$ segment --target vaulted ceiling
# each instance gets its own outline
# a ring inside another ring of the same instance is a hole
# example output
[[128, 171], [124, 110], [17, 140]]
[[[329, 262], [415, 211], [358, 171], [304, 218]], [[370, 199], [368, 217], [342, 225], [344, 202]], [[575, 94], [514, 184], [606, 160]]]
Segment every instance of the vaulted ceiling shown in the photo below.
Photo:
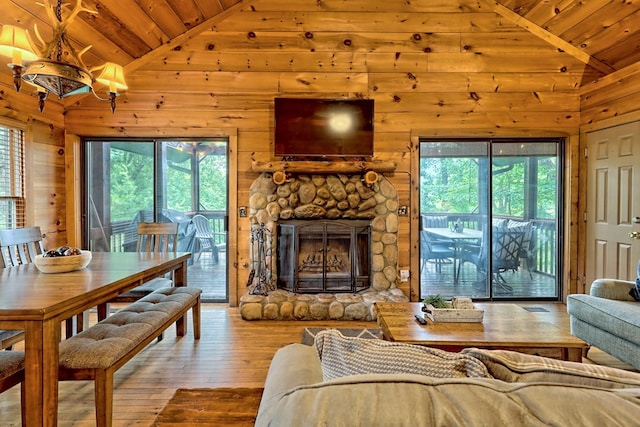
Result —
[[[129, 73], [144, 67], [146, 63], [175, 49], [200, 32], [214, 29], [217, 22], [233, 18], [234, 10], [260, 8], [260, 1], [217, 0], [82, 0], [83, 7], [99, 13], [80, 13], [68, 28], [67, 35], [80, 48], [93, 45], [83, 57], [85, 64], [98, 65], [108, 61], [122, 64]], [[433, 1], [451, 7], [452, 2], [461, 11], [470, 12], [491, 10], [535, 35], [560, 50], [591, 66], [604, 76], [640, 61], [640, 2], [632, 0], [558, 0], [416, 0], [406, 4], [407, 12], [420, 9], [421, 5], [433, 7]], [[19, 25], [31, 30], [35, 25], [47, 41], [51, 33], [50, 21], [41, 3], [33, 0], [3, 0], [0, 24]], [[316, 1], [318, 11], [331, 9], [332, 0]], [[376, 2], [369, 2], [371, 12], [382, 6]], [[11, 71], [6, 67], [0, 67], [0, 72], [8, 76]], [[79, 0], [66, 0], [67, 8], [72, 6]], [[55, 0], [44, 0], [55, 5]]]

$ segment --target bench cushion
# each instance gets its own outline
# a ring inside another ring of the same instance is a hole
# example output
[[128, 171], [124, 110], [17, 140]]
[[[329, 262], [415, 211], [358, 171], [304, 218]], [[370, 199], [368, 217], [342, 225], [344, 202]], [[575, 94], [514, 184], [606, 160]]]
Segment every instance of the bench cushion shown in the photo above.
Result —
[[193, 300], [201, 294], [202, 290], [198, 288], [186, 287], [168, 287], [157, 290], [141, 299], [127, 308], [131, 310], [137, 310], [137, 304], [145, 305], [145, 311], [162, 311], [169, 315], [177, 314], [183, 308], [185, 304]]
[[151, 325], [159, 315], [166, 320], [169, 316], [163, 313], [123, 313], [119, 312], [78, 334], [60, 343], [60, 366], [69, 369], [96, 368], [108, 368], [132, 349], [142, 340], [151, 334], [156, 329]]
[[140, 285], [118, 296], [118, 298], [135, 298], [135, 299], [143, 297], [159, 289], [167, 287], [172, 286], [172, 280], [167, 278], [155, 278]]
[[24, 368], [24, 351], [0, 351], [0, 380], [8, 377], [18, 372]]
[[126, 355], [142, 341], [153, 333], [173, 316], [185, 309], [185, 305], [191, 302], [201, 294], [201, 290], [196, 288], [178, 287], [171, 287], [157, 290], [138, 301], [126, 307], [82, 332], [60, 343], [60, 367], [68, 369], [106, 369]]

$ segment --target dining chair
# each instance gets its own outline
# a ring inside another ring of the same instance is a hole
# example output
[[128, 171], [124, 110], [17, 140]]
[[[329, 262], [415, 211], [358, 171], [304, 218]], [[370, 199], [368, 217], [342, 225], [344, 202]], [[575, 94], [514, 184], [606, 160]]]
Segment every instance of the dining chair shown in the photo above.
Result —
[[202, 252], [209, 251], [211, 252], [215, 264], [218, 264], [219, 260], [219, 250], [215, 241], [215, 234], [210, 230], [209, 221], [205, 216], [198, 214], [193, 216], [192, 221], [196, 229], [195, 237], [196, 241], [196, 261], [200, 258]]
[[41, 230], [37, 225], [33, 227], [0, 230], [0, 249], [2, 254], [1, 258], [2, 264], [0, 267], [5, 268], [33, 262], [35, 256], [43, 253], [44, 249]]
[[[140, 253], [176, 253], [178, 241], [178, 224], [173, 222], [140, 222], [137, 226], [137, 238], [136, 251]], [[103, 320], [108, 316], [110, 303], [129, 303], [134, 302], [158, 289], [165, 287], [172, 286], [173, 282], [172, 278], [159, 277], [146, 282], [139, 286], [132, 289], [113, 298], [107, 303], [99, 305], [97, 310], [98, 320]], [[162, 334], [158, 338], [159, 342], [163, 336]]]
[[[29, 227], [12, 230], [0, 230], [0, 267], [4, 268], [32, 262], [35, 256], [44, 252], [41, 232], [39, 227]], [[14, 344], [24, 340], [24, 330], [0, 330], [0, 350], [11, 350]]]

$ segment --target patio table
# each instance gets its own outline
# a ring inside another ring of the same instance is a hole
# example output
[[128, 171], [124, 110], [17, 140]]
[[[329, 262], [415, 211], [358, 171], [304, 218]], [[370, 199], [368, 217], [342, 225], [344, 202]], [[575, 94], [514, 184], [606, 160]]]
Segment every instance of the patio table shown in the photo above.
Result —
[[482, 241], [483, 237], [483, 233], [481, 230], [469, 229], [465, 229], [461, 232], [454, 231], [447, 228], [425, 228], [424, 231], [441, 239], [447, 239], [453, 242], [454, 256], [453, 262], [454, 280], [454, 284], [458, 284], [457, 265], [459, 261], [459, 255], [462, 243], [465, 242], [473, 242]]

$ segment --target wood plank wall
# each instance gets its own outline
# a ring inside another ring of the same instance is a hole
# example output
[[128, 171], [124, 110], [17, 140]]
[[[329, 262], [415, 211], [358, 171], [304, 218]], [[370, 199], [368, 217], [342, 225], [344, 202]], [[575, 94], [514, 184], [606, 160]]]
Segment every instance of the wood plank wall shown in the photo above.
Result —
[[30, 91], [28, 85], [23, 85], [20, 93], [15, 92], [12, 79], [0, 78], [0, 117], [8, 119], [7, 126], [14, 122], [25, 128], [25, 170], [26, 216], [26, 226], [38, 225], [45, 236], [44, 245], [46, 249], [54, 248], [67, 243], [65, 206], [66, 200], [65, 177], [65, 154], [63, 105], [58, 102], [49, 102], [43, 114], [39, 112], [37, 98]]
[[[231, 194], [233, 206], [248, 206], [249, 185], [259, 175], [251, 170], [251, 160], [273, 160], [273, 98], [277, 96], [360, 97], [375, 99], [375, 158], [396, 161], [399, 168], [389, 177], [399, 191], [399, 204], [410, 206], [410, 216], [401, 218], [399, 266], [417, 272], [417, 224], [418, 218], [417, 141], [420, 136], [578, 136], [580, 123], [580, 86], [599, 77], [592, 69], [482, 6], [482, 2], [433, 0], [372, 2], [365, 0], [311, 2], [302, 0], [260, 0], [246, 3], [216, 25], [127, 76], [129, 90], [119, 97], [117, 111], [112, 115], [107, 105], [90, 96], [69, 100], [63, 116], [44, 110], [58, 120], [62, 117], [66, 133], [82, 136], [193, 137], [223, 134], [237, 135], [237, 163], [229, 168], [237, 183]], [[235, 208], [230, 213], [237, 222], [237, 240], [237, 261], [230, 269], [231, 304], [244, 292], [248, 273], [250, 224], [247, 218], [237, 218]], [[0, 100], [5, 111], [18, 111], [31, 118], [40, 116], [31, 106], [15, 104], [13, 95]], [[401, 288], [417, 296], [417, 273]], [[50, 151], [52, 169], [56, 167], [56, 152]]]

